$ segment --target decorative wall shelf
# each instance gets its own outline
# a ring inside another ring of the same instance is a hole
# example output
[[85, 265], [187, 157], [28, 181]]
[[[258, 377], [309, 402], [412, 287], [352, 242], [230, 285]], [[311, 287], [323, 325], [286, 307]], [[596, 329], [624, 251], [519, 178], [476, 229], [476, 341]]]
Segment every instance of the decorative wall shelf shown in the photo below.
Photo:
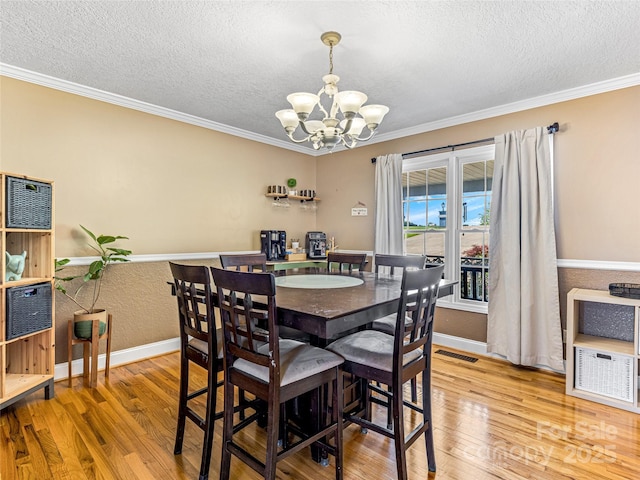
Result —
[[291, 200], [299, 200], [300, 202], [315, 201], [320, 201], [321, 199], [317, 197], [312, 197], [293, 195], [275, 193], [277, 194], [269, 193], [268, 193], [264, 196], [271, 198], [285, 199], [287, 198]]

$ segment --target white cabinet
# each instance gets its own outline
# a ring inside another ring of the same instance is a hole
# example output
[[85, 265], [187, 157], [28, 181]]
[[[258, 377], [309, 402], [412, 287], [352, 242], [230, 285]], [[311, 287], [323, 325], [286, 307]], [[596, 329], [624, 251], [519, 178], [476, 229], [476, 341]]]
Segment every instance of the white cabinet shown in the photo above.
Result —
[[569, 292], [567, 300], [567, 361], [566, 394], [594, 401], [634, 412], [640, 413], [638, 376], [640, 360], [640, 300], [613, 296], [606, 291], [579, 289], [574, 289]]

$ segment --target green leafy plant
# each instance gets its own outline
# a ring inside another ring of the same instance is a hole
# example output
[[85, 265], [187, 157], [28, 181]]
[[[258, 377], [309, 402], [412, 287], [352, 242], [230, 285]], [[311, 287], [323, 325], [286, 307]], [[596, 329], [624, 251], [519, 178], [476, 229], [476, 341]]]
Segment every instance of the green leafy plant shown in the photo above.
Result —
[[479, 214], [480, 220], [480, 225], [484, 225], [486, 226], [490, 225], [490, 211], [488, 208], [481, 214]]
[[[101, 235], [97, 236], [85, 227], [81, 225], [80, 226], [91, 239], [89, 246], [98, 253], [99, 259], [92, 262], [89, 266], [87, 272], [82, 275], [70, 276], [54, 276], [55, 282], [55, 288], [63, 294], [83, 310], [87, 313], [94, 313], [96, 304], [100, 296], [102, 284], [107, 268], [112, 262], [129, 262], [127, 258], [132, 252], [129, 250], [108, 246], [118, 240], [127, 239], [129, 238], [124, 236]], [[89, 282], [93, 282], [92, 291], [84, 304], [79, 298], [79, 294]], [[82, 278], [83, 282], [72, 294], [66, 290], [65, 284], [78, 278]], [[61, 272], [70, 261], [66, 258], [64, 259], [56, 259], [55, 264], [55, 272]]]

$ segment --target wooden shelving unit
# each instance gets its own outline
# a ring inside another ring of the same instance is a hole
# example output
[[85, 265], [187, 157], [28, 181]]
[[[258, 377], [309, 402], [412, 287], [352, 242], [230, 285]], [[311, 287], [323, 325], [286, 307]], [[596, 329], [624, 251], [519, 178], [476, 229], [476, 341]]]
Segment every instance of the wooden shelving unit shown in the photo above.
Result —
[[640, 300], [614, 296], [610, 295], [608, 291], [574, 289], [569, 292], [567, 300], [567, 361], [566, 394], [634, 412], [640, 414], [640, 383], [638, 379], [640, 362]]
[[[44, 388], [45, 399], [51, 398], [54, 394], [55, 337], [54, 272], [54, 249], [53, 182], [21, 175], [0, 172], [0, 370], [0, 410], [28, 395]], [[8, 177], [49, 185], [51, 189], [51, 213], [50, 228], [8, 228], [8, 192], [7, 181]], [[48, 283], [50, 287], [50, 309], [51, 325], [13, 338], [8, 334], [8, 323], [9, 296], [16, 291], [24, 291], [27, 298], [30, 289], [24, 287], [35, 286], [40, 288]], [[7, 264], [5, 252], [12, 254], [19, 254], [27, 250], [24, 272], [18, 281], [6, 281]]]

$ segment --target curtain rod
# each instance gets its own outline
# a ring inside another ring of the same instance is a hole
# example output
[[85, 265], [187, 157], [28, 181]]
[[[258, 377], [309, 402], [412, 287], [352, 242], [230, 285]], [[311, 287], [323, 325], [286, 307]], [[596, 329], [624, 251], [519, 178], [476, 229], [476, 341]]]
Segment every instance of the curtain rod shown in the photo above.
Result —
[[[425, 153], [430, 152], [447, 149], [451, 149], [453, 150], [457, 147], [465, 146], [483, 143], [492, 142], [494, 141], [494, 137], [490, 137], [492, 138], [487, 138], [468, 142], [449, 145], [438, 147], [417, 151], [405, 153], [402, 154], [403, 159], [412, 156]], [[559, 130], [559, 124], [560, 123], [556, 122], [551, 125], [547, 127], [548, 133], [551, 134], [557, 133]], [[372, 158], [371, 163], [376, 164], [376, 158]]]

